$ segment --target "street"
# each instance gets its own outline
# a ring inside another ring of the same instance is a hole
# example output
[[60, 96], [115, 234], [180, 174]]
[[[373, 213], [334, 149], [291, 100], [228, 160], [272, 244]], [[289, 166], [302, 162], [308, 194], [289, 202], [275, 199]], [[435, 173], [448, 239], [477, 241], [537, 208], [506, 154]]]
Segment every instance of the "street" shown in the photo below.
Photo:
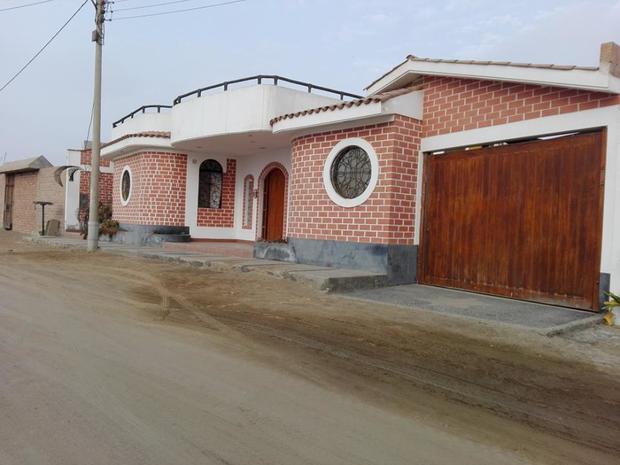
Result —
[[297, 284], [252, 273], [211, 271], [141, 259], [50, 249], [19, 242], [17, 235], [0, 231], [0, 463], [4, 465], [164, 465], [420, 464], [498, 465], [503, 464], [613, 464], [620, 454], [620, 368], [617, 338], [611, 329], [602, 344], [594, 333], [552, 338], [454, 320], [447, 316], [422, 314], [320, 293]]

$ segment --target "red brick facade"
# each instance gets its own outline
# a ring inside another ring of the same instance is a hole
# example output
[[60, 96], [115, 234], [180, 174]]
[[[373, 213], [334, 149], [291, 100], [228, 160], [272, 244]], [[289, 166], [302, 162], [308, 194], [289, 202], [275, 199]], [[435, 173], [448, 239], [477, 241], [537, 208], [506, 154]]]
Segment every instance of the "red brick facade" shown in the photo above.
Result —
[[[116, 160], [114, 164], [113, 201], [113, 218], [121, 223], [149, 225], [185, 226], [185, 207], [187, 164], [187, 156], [183, 154], [164, 152], [143, 152], [132, 156]], [[131, 172], [131, 193], [127, 205], [122, 205], [120, 193], [120, 180], [126, 166]]]
[[217, 209], [205, 208], [198, 208], [197, 226], [206, 227], [217, 227], [232, 228], [234, 224], [235, 182], [236, 184], [236, 160], [232, 159], [227, 159], [226, 173], [223, 173], [222, 188], [221, 208]]
[[[293, 141], [292, 158], [291, 201], [289, 236], [293, 238], [391, 244], [412, 244], [414, 236], [415, 197], [417, 178], [417, 165], [421, 128], [421, 121], [397, 115], [393, 121], [354, 129], [333, 131], [301, 137]], [[355, 208], [344, 208], [333, 203], [328, 197], [323, 182], [323, 165], [330, 151], [338, 141], [354, 137], [361, 137], [372, 145], [379, 159], [380, 174], [376, 189], [365, 203]]]
[[444, 77], [424, 77], [424, 121], [423, 135], [426, 137], [503, 124], [618, 104], [620, 104], [620, 96], [594, 92], [505, 82], [463, 79]]

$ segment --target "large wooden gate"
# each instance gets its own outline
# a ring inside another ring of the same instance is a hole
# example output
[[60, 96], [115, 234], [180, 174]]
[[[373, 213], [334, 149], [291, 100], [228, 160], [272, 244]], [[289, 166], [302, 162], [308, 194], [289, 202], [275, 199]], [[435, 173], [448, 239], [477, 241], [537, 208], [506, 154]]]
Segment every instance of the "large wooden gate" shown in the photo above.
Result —
[[478, 149], [425, 156], [424, 177], [424, 202], [418, 279], [423, 283], [592, 310], [598, 310], [602, 220], [604, 169], [604, 133], [596, 132]]
[[3, 225], [4, 229], [8, 230], [12, 229], [13, 217], [14, 190], [15, 180], [15, 174], [5, 174], [5, 190], [3, 210], [4, 212], [3, 221]]

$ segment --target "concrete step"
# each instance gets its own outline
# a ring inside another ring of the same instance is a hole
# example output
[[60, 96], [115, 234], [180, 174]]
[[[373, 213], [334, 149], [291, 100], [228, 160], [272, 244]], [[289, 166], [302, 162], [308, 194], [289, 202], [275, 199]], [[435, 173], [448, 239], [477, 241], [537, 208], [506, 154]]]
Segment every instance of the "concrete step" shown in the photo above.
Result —
[[[168, 262], [184, 264], [199, 267], [205, 267], [215, 271], [232, 271], [261, 273], [301, 283], [325, 292], [346, 292], [367, 289], [373, 289], [388, 286], [387, 275], [361, 270], [332, 268], [278, 261], [201, 253], [188, 248], [184, 250], [176, 247], [172, 250], [167, 248], [149, 247], [134, 247], [123, 244], [113, 243], [100, 243], [101, 251], [129, 256], [136, 256]], [[87, 241], [71, 238], [32, 238], [33, 241], [58, 247], [77, 248], [84, 249]]]

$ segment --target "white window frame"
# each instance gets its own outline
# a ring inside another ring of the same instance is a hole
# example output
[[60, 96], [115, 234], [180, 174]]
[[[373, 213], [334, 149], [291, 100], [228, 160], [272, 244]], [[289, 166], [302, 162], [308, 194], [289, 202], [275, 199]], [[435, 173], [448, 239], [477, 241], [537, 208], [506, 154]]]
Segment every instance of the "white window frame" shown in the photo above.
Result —
[[[323, 181], [325, 189], [331, 201], [340, 206], [346, 208], [351, 208], [359, 206], [366, 202], [374, 191], [378, 182], [380, 171], [378, 157], [372, 145], [367, 141], [361, 138], [349, 138], [340, 141], [333, 147], [324, 163], [323, 172]], [[371, 168], [371, 176], [368, 185], [362, 194], [355, 198], [349, 199], [342, 197], [336, 190], [332, 183], [331, 176], [332, 165], [341, 151], [350, 146], [357, 146], [363, 149], [367, 154], [370, 160]]]
[[[125, 166], [122, 171], [119, 183], [119, 190], [120, 198], [122, 206], [126, 206], [129, 204], [132, 194], [134, 181], [132, 172], [129, 166]], [[129, 173], [130, 187], [128, 196], [126, 200], [123, 197], [123, 187], [122, 189], [123, 178], [126, 172]]]

